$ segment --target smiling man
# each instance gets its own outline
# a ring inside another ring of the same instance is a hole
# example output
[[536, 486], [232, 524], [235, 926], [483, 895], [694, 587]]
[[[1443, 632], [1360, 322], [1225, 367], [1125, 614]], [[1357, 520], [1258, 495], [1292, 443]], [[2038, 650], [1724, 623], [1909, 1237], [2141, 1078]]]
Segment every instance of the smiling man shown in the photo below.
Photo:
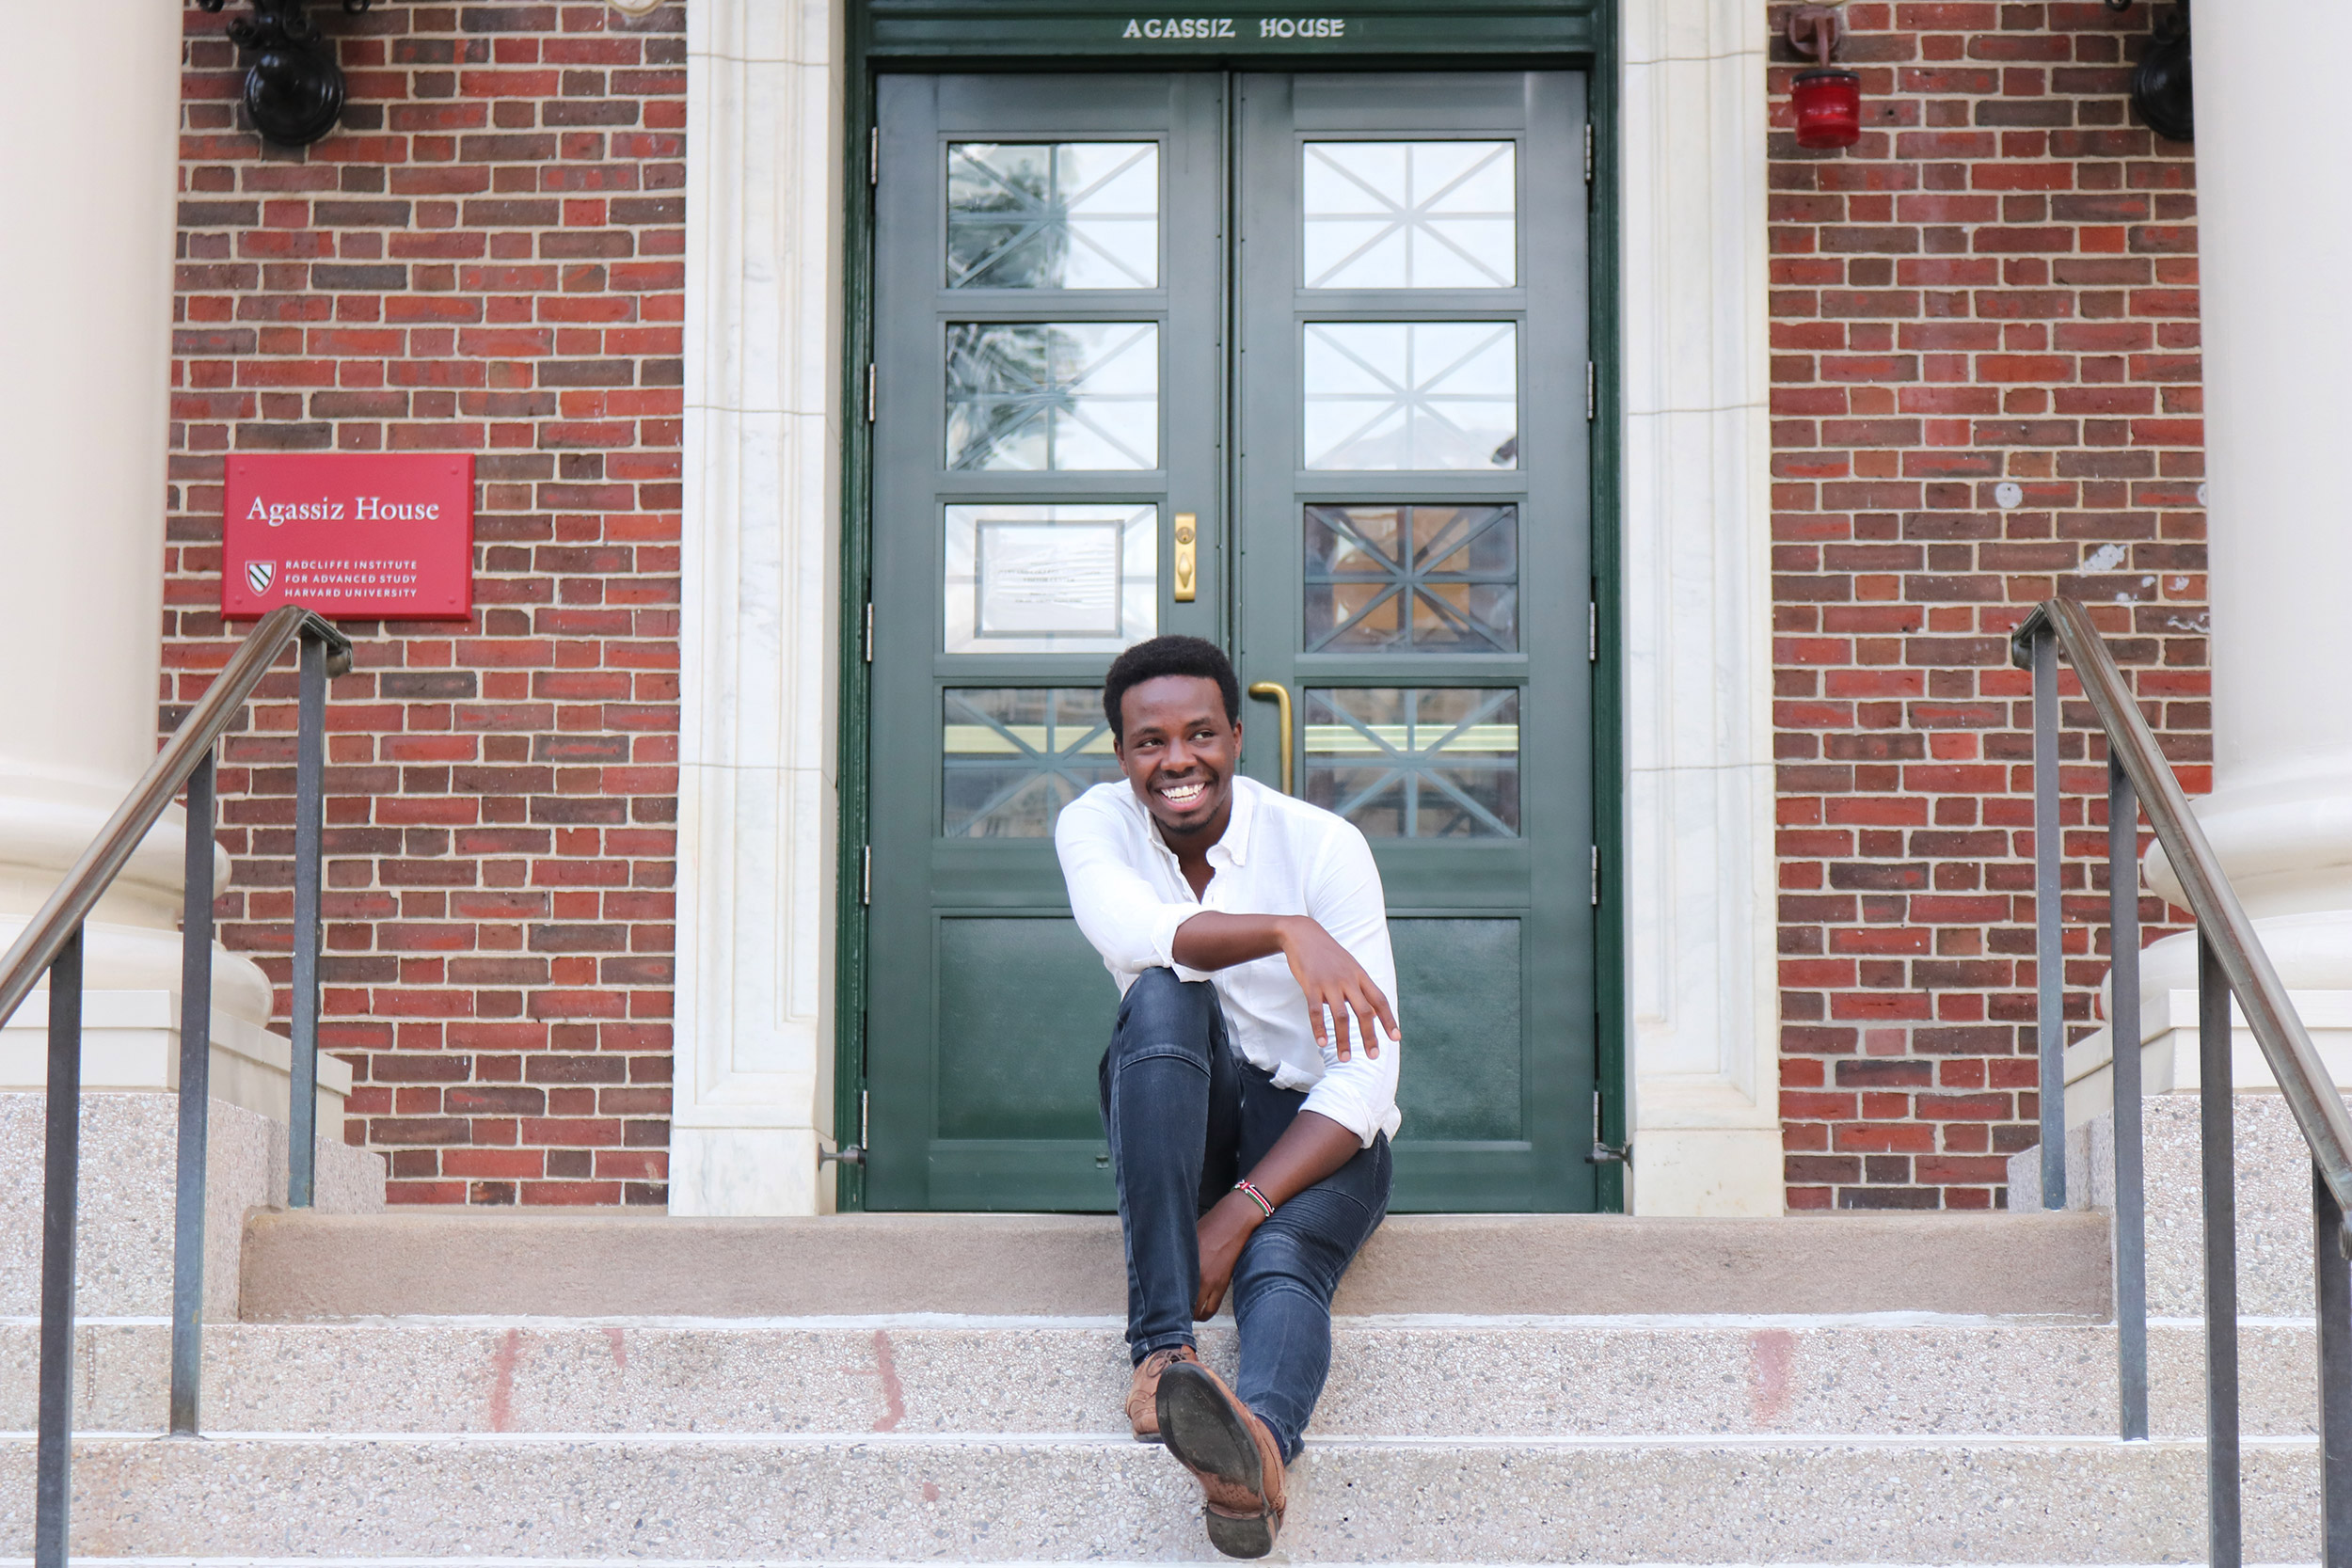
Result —
[[[1166, 636], [1133, 646], [1112, 664], [1103, 696], [1124, 781], [1096, 785], [1061, 812], [1055, 834], [1074, 915], [1121, 988], [1117, 1024], [1100, 1070], [1103, 1113], [1117, 1182], [1129, 1279], [1128, 1341], [1136, 1370], [1126, 1408], [1138, 1440], [1163, 1441], [1202, 1483], [1209, 1541], [1231, 1557], [1262, 1557], [1273, 1548], [1285, 1506], [1285, 1465], [1295, 1458], [1330, 1364], [1329, 1302], [1343, 1273], [1387, 1212], [1399, 1056], [1393, 965], [1379, 876], [1364, 836], [1343, 818], [1240, 776], [1239, 681], [1222, 650], [1201, 639]], [[1240, 1335], [1239, 1371], [1232, 1387], [1198, 1361], [1193, 1323], [1213, 1314], [1230, 1289]]]

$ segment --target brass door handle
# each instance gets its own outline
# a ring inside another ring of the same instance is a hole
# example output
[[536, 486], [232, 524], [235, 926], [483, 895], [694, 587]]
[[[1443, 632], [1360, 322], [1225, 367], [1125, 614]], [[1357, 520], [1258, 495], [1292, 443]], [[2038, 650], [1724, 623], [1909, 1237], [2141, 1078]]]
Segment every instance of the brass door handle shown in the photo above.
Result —
[[1279, 749], [1279, 773], [1281, 793], [1295, 797], [1294, 715], [1292, 695], [1284, 685], [1270, 681], [1260, 681], [1250, 685], [1247, 690], [1251, 697], [1273, 700], [1277, 703]]
[[1194, 602], [1197, 593], [1197, 550], [1198, 530], [1196, 514], [1178, 513], [1174, 515], [1173, 534], [1173, 601], [1181, 603]]

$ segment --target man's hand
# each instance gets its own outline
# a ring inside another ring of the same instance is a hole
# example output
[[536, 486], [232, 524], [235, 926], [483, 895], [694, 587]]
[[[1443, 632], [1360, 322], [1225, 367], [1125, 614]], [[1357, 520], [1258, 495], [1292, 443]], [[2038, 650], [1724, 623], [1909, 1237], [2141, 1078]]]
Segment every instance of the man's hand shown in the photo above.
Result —
[[1256, 1203], [1237, 1190], [1213, 1206], [1198, 1222], [1200, 1256], [1200, 1288], [1192, 1309], [1196, 1321], [1210, 1320], [1219, 1307], [1247, 1242], [1265, 1216]]
[[[1248, 1177], [1277, 1208], [1343, 1167], [1361, 1148], [1361, 1140], [1346, 1127], [1316, 1112], [1301, 1110]], [[1205, 1321], [1217, 1311], [1248, 1239], [1268, 1216], [1247, 1194], [1235, 1189], [1211, 1207], [1199, 1220], [1200, 1288], [1194, 1305], [1194, 1319]]]
[[1204, 911], [1188, 918], [1179, 927], [1171, 949], [1176, 961], [1187, 968], [1211, 972], [1282, 953], [1305, 997], [1311, 1029], [1319, 1048], [1334, 1044], [1339, 1061], [1351, 1059], [1351, 1023], [1371, 1059], [1380, 1055], [1375, 1021], [1392, 1042], [1401, 1037], [1389, 999], [1355, 958], [1314, 919], [1301, 915], [1266, 915]]
[[1339, 1061], [1349, 1061], [1351, 1012], [1368, 1058], [1378, 1058], [1380, 1037], [1375, 1026], [1376, 1022], [1391, 1041], [1399, 1037], [1399, 1028], [1388, 999], [1358, 960], [1313, 919], [1301, 916], [1284, 919], [1281, 949], [1306, 1000], [1311, 1026], [1318, 1047], [1335, 1046]]

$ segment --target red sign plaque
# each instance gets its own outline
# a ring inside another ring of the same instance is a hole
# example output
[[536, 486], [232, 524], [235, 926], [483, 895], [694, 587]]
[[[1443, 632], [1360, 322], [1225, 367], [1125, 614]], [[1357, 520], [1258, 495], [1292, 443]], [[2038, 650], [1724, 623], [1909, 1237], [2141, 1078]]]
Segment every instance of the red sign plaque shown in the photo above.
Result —
[[230, 455], [226, 465], [221, 604], [225, 617], [258, 617], [286, 603], [301, 603], [331, 618], [468, 619], [471, 611], [473, 464], [471, 454], [273, 453]]

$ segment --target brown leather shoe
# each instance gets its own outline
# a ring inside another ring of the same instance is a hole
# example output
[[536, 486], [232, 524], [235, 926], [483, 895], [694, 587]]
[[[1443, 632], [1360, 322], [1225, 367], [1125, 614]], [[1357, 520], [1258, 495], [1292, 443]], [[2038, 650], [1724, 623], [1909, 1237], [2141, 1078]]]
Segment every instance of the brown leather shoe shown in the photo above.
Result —
[[1152, 1353], [1135, 1368], [1130, 1393], [1125, 1402], [1135, 1438], [1139, 1442], [1157, 1444], [1162, 1441], [1157, 1414], [1157, 1392], [1164, 1370], [1173, 1363], [1197, 1363], [1198, 1357], [1192, 1346], [1177, 1346]]
[[1273, 1550], [1286, 1507], [1286, 1475], [1279, 1446], [1269, 1428], [1208, 1369], [1195, 1362], [1171, 1364], [1162, 1371], [1157, 1391], [1157, 1424], [1168, 1448], [1201, 1482], [1205, 1498], [1204, 1522], [1211, 1544], [1225, 1556], [1247, 1559], [1263, 1558]]

